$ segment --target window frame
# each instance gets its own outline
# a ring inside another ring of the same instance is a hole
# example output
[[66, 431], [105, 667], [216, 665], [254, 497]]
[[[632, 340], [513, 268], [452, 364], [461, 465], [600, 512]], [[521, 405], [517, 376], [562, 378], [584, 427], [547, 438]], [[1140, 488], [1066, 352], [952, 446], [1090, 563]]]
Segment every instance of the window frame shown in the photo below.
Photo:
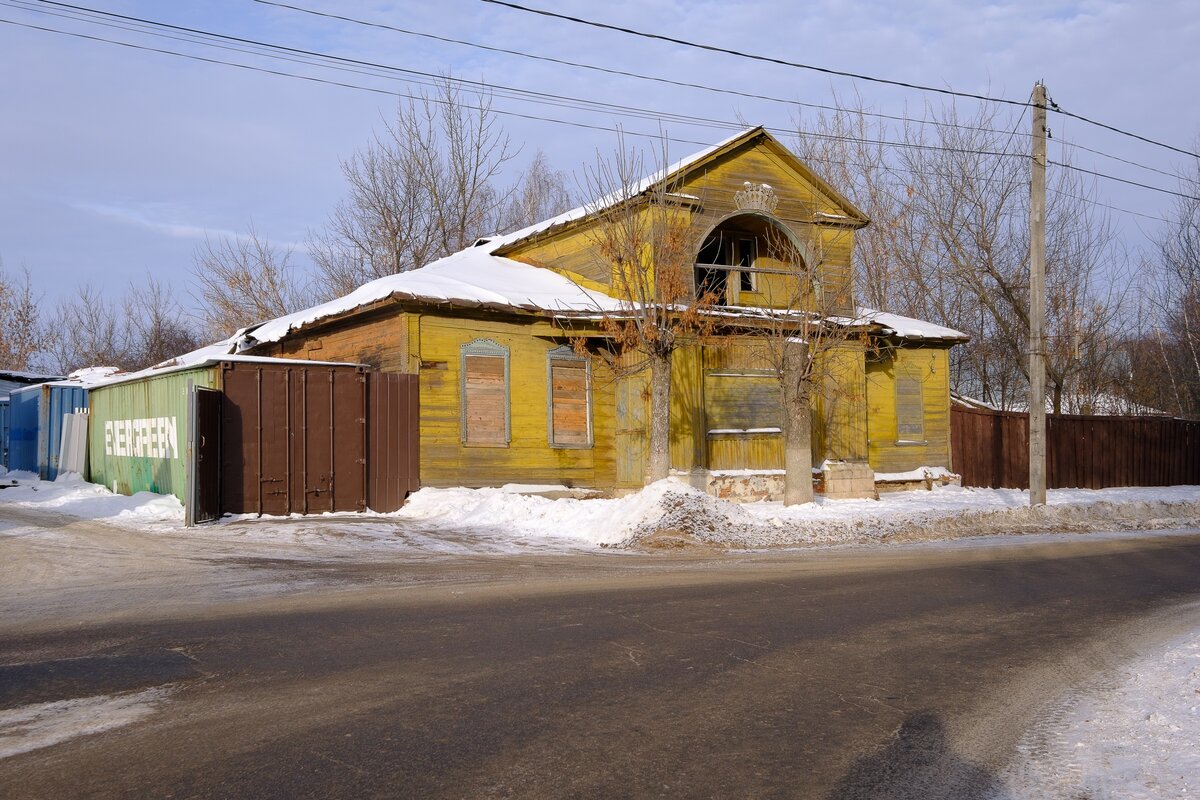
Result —
[[[460, 442], [465, 447], [496, 448], [505, 448], [511, 445], [511, 358], [509, 348], [489, 338], [478, 338], [460, 346]], [[467, 359], [471, 357], [503, 358], [504, 442], [471, 442], [468, 438], [468, 424]]]
[[[899, 445], [923, 445], [927, 443], [925, 428], [924, 386], [920, 375], [903, 372], [897, 374], [895, 378], [895, 393], [896, 437], [895, 441]], [[907, 423], [902, 419], [901, 406], [901, 394], [900, 387], [902, 381], [911, 381], [916, 388], [917, 405], [920, 427], [920, 432], [916, 434], [907, 433], [901, 429], [904, 424], [911, 425], [911, 419]]]
[[[593, 380], [591, 360], [578, 354], [568, 345], [562, 345], [547, 352], [547, 387], [546, 402], [547, 424], [547, 442], [550, 447], [556, 449], [590, 449], [594, 447], [593, 404]], [[553, 370], [556, 363], [561, 364], [582, 364], [585, 372], [585, 413], [587, 432], [585, 443], [561, 443], [555, 441], [554, 416], [554, 393]]]
[[[754, 271], [758, 256], [758, 240], [755, 235], [738, 235], [735, 241], [735, 254], [732, 260], [736, 262], [735, 266], [743, 267], [739, 272], [738, 288], [739, 294], [743, 292], [754, 293], [758, 291], [758, 284], [757, 273]], [[742, 248], [748, 244], [748, 252]]]

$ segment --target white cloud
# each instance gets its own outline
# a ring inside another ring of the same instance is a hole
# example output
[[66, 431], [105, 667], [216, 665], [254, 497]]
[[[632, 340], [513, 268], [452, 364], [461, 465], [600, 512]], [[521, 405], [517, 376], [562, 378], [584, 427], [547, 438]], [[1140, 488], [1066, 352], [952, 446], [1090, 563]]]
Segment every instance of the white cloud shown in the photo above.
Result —
[[[247, 242], [251, 237], [249, 233], [176, 221], [172, 217], [178, 218], [178, 208], [169, 204], [149, 203], [132, 206], [79, 201], [68, 204], [74, 208], [107, 219], [144, 228], [172, 238], [198, 240], [217, 238], [230, 238]], [[284, 242], [272, 240], [272, 244], [287, 249], [306, 251], [306, 245], [301, 242]]]

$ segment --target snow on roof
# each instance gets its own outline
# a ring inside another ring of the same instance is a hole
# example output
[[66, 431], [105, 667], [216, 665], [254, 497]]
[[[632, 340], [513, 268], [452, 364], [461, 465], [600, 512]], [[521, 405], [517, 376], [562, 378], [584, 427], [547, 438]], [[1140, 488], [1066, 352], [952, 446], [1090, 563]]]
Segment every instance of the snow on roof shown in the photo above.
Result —
[[295, 366], [342, 366], [359, 367], [367, 365], [350, 362], [318, 361], [302, 359], [267, 357], [232, 354], [220, 354], [186, 363], [173, 364], [169, 362], [136, 372], [120, 374], [111, 379], [91, 385], [94, 387], [109, 386], [122, 383], [156, 377], [167, 374], [212, 366], [225, 362], [268, 364]]
[[[671, 175], [687, 168], [745, 136], [759, 129], [758, 127], [749, 127], [707, 148], [703, 149], [659, 170], [627, 187], [550, 218], [502, 236], [492, 237], [489, 242], [497, 247], [512, 244], [559, 226], [611, 207], [640, 194]], [[693, 196], [677, 195], [689, 199], [700, 199]]]
[[64, 376], [58, 375], [10, 370], [0, 370], [0, 380], [8, 380], [26, 383], [37, 383], [55, 380], [61, 380]]
[[290, 332], [322, 319], [340, 314], [390, 297], [459, 305], [523, 309], [532, 311], [609, 313], [624, 308], [625, 304], [601, 292], [586, 289], [564, 276], [551, 270], [528, 265], [492, 254], [504, 237], [499, 237], [486, 244], [470, 247], [418, 269], [377, 279], [338, 299], [281, 317], [254, 328], [244, 338], [245, 346], [281, 340]]
[[936, 339], [965, 341], [969, 339], [969, 335], [953, 329], [917, 319], [859, 306], [858, 311], [861, 322], [879, 324], [885, 331], [905, 339]]
[[76, 381], [85, 384], [101, 381], [117, 374], [121, 371], [120, 368], [113, 366], [89, 366], [71, 372], [68, 377], [69, 380]]

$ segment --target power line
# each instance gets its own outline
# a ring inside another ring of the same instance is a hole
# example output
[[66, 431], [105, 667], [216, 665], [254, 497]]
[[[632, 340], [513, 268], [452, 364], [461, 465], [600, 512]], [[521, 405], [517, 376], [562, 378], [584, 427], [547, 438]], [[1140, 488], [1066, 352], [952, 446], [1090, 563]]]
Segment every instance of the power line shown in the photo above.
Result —
[[1162, 188], [1115, 176], [1060, 162], [1048, 160], [1047, 164], [1122, 183], [1171, 195], [1185, 199], [1200, 201], [1200, 197], [1180, 192]]
[[484, 2], [528, 13], [565, 20], [575, 23], [618, 32], [649, 39], [658, 40], [693, 48], [716, 52], [753, 60], [834, 75], [911, 89], [1015, 106], [1028, 105], [1024, 102], [970, 93], [906, 82], [812, 65], [695, 42], [596, 21], [545, 10], [532, 8], [503, 0], [481, 0]]
[[1194, 158], [1200, 159], [1200, 153], [1191, 151], [1168, 144], [1100, 122], [1078, 114], [1064, 110], [1051, 101], [1050, 110], [1067, 117], [1073, 118], [1094, 126], [1154, 145]]
[[[352, 89], [405, 99], [426, 101], [443, 106], [449, 102], [435, 97], [426, 97], [312, 76], [293, 73], [171, 50], [126, 42], [88, 34], [63, 30], [0, 18], [0, 23], [143, 51], [169, 55], [205, 63], [222, 65], [275, 76], [292, 78], [314, 83]], [[492, 109], [492, 113], [513, 117], [611, 133], [613, 128], [550, 117], [546, 117], [499, 109]], [[673, 142], [709, 147], [711, 143], [674, 137], [666, 137]], [[624, 134], [656, 140], [663, 139], [660, 135], [625, 130]]]
[[[536, 54], [518, 50], [493, 46], [400, 27], [384, 23], [316, 10], [274, 0], [253, 0], [257, 3], [319, 17], [462, 46], [549, 63], [673, 86], [770, 102], [783, 105], [846, 113], [846, 108], [783, 98], [656, 76]], [[857, 109], [850, 112], [866, 116], [900, 122], [987, 133], [1002, 133], [1007, 132], [993, 128], [925, 119], [916, 119], [895, 115]], [[1059, 146], [1067, 146], [1172, 178], [1179, 179], [1177, 174], [1076, 143], [1054, 140]], [[1015, 135], [1027, 138], [1031, 135], [1014, 129], [1009, 135], [1009, 144]], [[1027, 110], [1027, 105], [1022, 111], [1022, 120]], [[1002, 149], [1007, 152], [1008, 144]]]
[[1058, 145], [1065, 151], [1068, 147], [1086, 152], [1145, 170], [1178, 180], [1181, 176], [1177, 173], [1161, 169], [1085, 146], [1069, 140], [1056, 138], [1049, 141]]
[[[423, 99], [416, 96], [370, 87], [275, 70], [125, 42], [84, 34], [59, 30], [0, 18], [1, 23], [144, 51], [175, 56], [200, 62], [234, 67], [255, 72], [396, 97], [411, 99]], [[512, 117], [611, 133], [611, 128], [572, 121], [495, 109], [494, 113]], [[1163, 218], [1111, 205], [1052, 188], [1050, 192], [1115, 211], [1166, 223], [1171, 221]], [[655, 140], [665, 139], [672, 143], [711, 147], [712, 143], [653, 133], [623, 130], [623, 134]], [[891, 166], [888, 171], [910, 174], [948, 177], [945, 173], [923, 171]], [[821, 159], [827, 163], [862, 168], [869, 166], [858, 162], [829, 159]], [[445, 101], [430, 97], [430, 102], [442, 105]]]
[[[413, 75], [435, 80], [450, 80], [486, 91], [496, 90], [512, 99], [542, 98], [527, 101], [648, 119], [671, 119], [687, 124], [727, 129], [742, 129], [739, 123], [624, 106], [491, 84], [486, 82], [449, 78], [419, 71], [300, 49], [108, 12], [47, 0], [40, 2], [78, 12], [114, 18], [143, 25], [180, 31], [190, 35], [230, 41], [255, 47], [279, 50], [304, 56]], [[206, 58], [200, 56], [7, 20], [0, 20], [8, 24], [127, 47], [261, 72], [411, 99], [424, 99], [418, 96], [238, 63]], [[904, 149], [926, 150], [995, 157], [1022, 157], [1011, 153], [833, 135], [800, 130], [798, 134], [823, 139], [879, 145]], [[260, 53], [231, 48], [205, 41], [183, 40], [155, 31], [144, 31], [152, 35], [245, 53], [363, 74], [360, 70], [287, 58], [273, 53]], [[1200, 199], [1180, 193], [1059, 162], [1050, 162], [1060, 167], [1188, 199]], [[609, 127], [496, 109], [502, 115], [608, 132]], [[9, 6], [59, 16], [42, 9], [29, 9], [7, 0]], [[674, 138], [677, 142], [708, 146], [704, 142]], [[630, 132], [630, 135], [648, 138], [662, 138], [653, 134]], [[81, 20], [110, 27], [114, 26], [81, 16]], [[777, 133], [794, 133], [769, 128]]]
[[[396, 72], [436, 80], [447, 80], [475, 87], [477, 91], [495, 92], [513, 99], [524, 99], [521, 95], [542, 99], [533, 101], [648, 119], [677, 121], [682, 123], [737, 131], [745, 127], [742, 123], [630, 106], [529, 90], [481, 81], [443, 76], [427, 72], [280, 45], [135, 17], [49, 0], [38, 0], [38, 2], [83, 13], [106, 17], [264, 48], [268, 48], [306, 56], [376, 69]], [[1004, 156], [1013, 155], [994, 151], [957, 148], [919, 143], [843, 136], [800, 130], [800, 134], [813, 137], [881, 145], [900, 149], [933, 150], [988, 156]], [[774, 133], [791, 134], [790, 130], [768, 127]], [[22, 5], [18, 7], [43, 13], [51, 13], [37, 8], [28, 8]], [[105, 24], [85, 17], [80, 17], [94, 24]]]
[[[532, 8], [504, 0], [480, 0], [483, 2], [541, 16], [560, 19], [574, 23], [713, 52], [717, 52], [742, 58], [899, 87], [1007, 105], [1029, 105], [1024, 102], [906, 82], [812, 65], [720, 47], [638, 30], [545, 10]], [[1050, 109], [1058, 113], [1113, 132], [1199, 159], [1200, 154], [1183, 149], [1064, 110], [1052, 101]]]
[[[306, 8], [273, 0], [252, 0], [257, 3], [311, 15], [467, 47], [565, 66], [674, 86], [770, 102], [778, 104], [838, 112], [847, 111], [841, 107], [788, 99], [738, 90], [667, 78], [536, 54], [518, 50], [493, 46], [445, 36], [403, 28], [384, 23], [360, 19], [343, 15]], [[862, 110], [855, 110], [862, 115], [901, 122], [946, 127], [983, 132], [998, 133], [1003, 131], [992, 128], [941, 122], [936, 120], [916, 119], [901, 116]]]
[[1058, 195], [1086, 203], [1090, 205], [1134, 216], [1165, 223], [1170, 224], [1172, 221], [1165, 218], [1112, 205], [1096, 200], [1073, 194], [1072, 193], [1050, 187], [1047, 191], [1053, 194]]

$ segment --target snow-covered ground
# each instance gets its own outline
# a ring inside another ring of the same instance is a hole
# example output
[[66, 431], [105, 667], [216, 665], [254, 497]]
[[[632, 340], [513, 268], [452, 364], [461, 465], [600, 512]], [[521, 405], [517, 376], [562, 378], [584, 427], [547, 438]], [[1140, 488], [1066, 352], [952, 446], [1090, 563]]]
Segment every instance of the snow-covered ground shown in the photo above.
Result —
[[[491, 489], [423, 489], [394, 514], [342, 514], [274, 519], [227, 518], [216, 524], [185, 530], [177, 499], [146, 493], [127, 498], [69, 475], [48, 483], [28, 474], [13, 473], [17, 486], [0, 490], [0, 542], [12, 545], [4, 556], [21, 555], [22, 586], [6, 587], [31, 615], [46, 614], [46, 606], [24, 596], [26, 583], [52, 588], [50, 610], [122, 608], [144, 602], [164, 603], [157, 586], [168, 580], [207, 603], [270, 590], [272, 573], [264, 568], [236, 570], [208, 562], [253, 555], [259, 558], [322, 559], [552, 551], [591, 551], [687, 544], [748, 548], [925, 541], [929, 547], [947, 547], [943, 540], [988, 534], [994, 543], [1007, 534], [1157, 530], [1200, 527], [1200, 486], [1050, 491], [1048, 506], [1029, 510], [1027, 493], [1013, 490], [973, 490], [951, 486], [882, 495], [880, 500], [824, 500], [788, 509], [777, 503], [736, 504], [716, 499], [671, 479], [622, 498], [554, 499], [524, 493], [563, 488], [510, 486]], [[1017, 760], [1004, 778], [1004, 798], [1179, 798], [1200, 795], [1200, 629], [1196, 630], [1140, 658], [1060, 705], [1022, 741]], [[142, 719], [167, 700], [163, 689], [39, 704], [0, 712], [0, 758]], [[5, 509], [46, 512], [105, 522], [118, 531], [70, 535], [27, 514], [3, 515]], [[100, 541], [116, 537], [145, 557], [131, 585], [127, 558], [106, 556]], [[196, 550], [207, 571], [200, 572], [182, 557]], [[80, 566], [61, 556], [67, 549], [90, 563]], [[100, 596], [112, 575], [114, 598]], [[289, 573], [279, 578], [295, 589], [297, 578]], [[155, 589], [140, 594], [140, 581]]]
[[1142, 798], [1168, 800], [1200, 796], [1200, 627], [1126, 664], [1119, 672], [1066, 700], [1046, 723], [1035, 727], [1019, 746], [1019, 755], [1006, 777], [1006, 798], [1013, 800], [1138, 800]]
[[[1051, 489], [1047, 506], [1030, 510], [1027, 493], [1017, 490], [966, 489], [955, 486], [883, 494], [879, 500], [826, 500], [790, 507], [771, 502], [740, 504], [714, 498], [672, 478], [621, 498], [554, 499], [523, 493], [564, 488], [508, 486], [488, 489], [421, 489], [400, 511], [389, 514], [336, 514], [283, 518], [228, 517], [217, 524], [187, 530], [186, 536], [236, 537], [249, 542], [284, 542], [341, 550], [411, 550], [449, 554], [539, 549], [555, 550], [671, 546], [694, 544], [743, 549], [947, 539], [974, 535], [1168, 529], [1200, 526], [1200, 486], [1148, 487], [1097, 490]], [[174, 497], [142, 493], [127, 498], [69, 475], [51, 483], [14, 472], [19, 485], [0, 491], [0, 506], [46, 510], [141, 531], [183, 534], [182, 507]]]

